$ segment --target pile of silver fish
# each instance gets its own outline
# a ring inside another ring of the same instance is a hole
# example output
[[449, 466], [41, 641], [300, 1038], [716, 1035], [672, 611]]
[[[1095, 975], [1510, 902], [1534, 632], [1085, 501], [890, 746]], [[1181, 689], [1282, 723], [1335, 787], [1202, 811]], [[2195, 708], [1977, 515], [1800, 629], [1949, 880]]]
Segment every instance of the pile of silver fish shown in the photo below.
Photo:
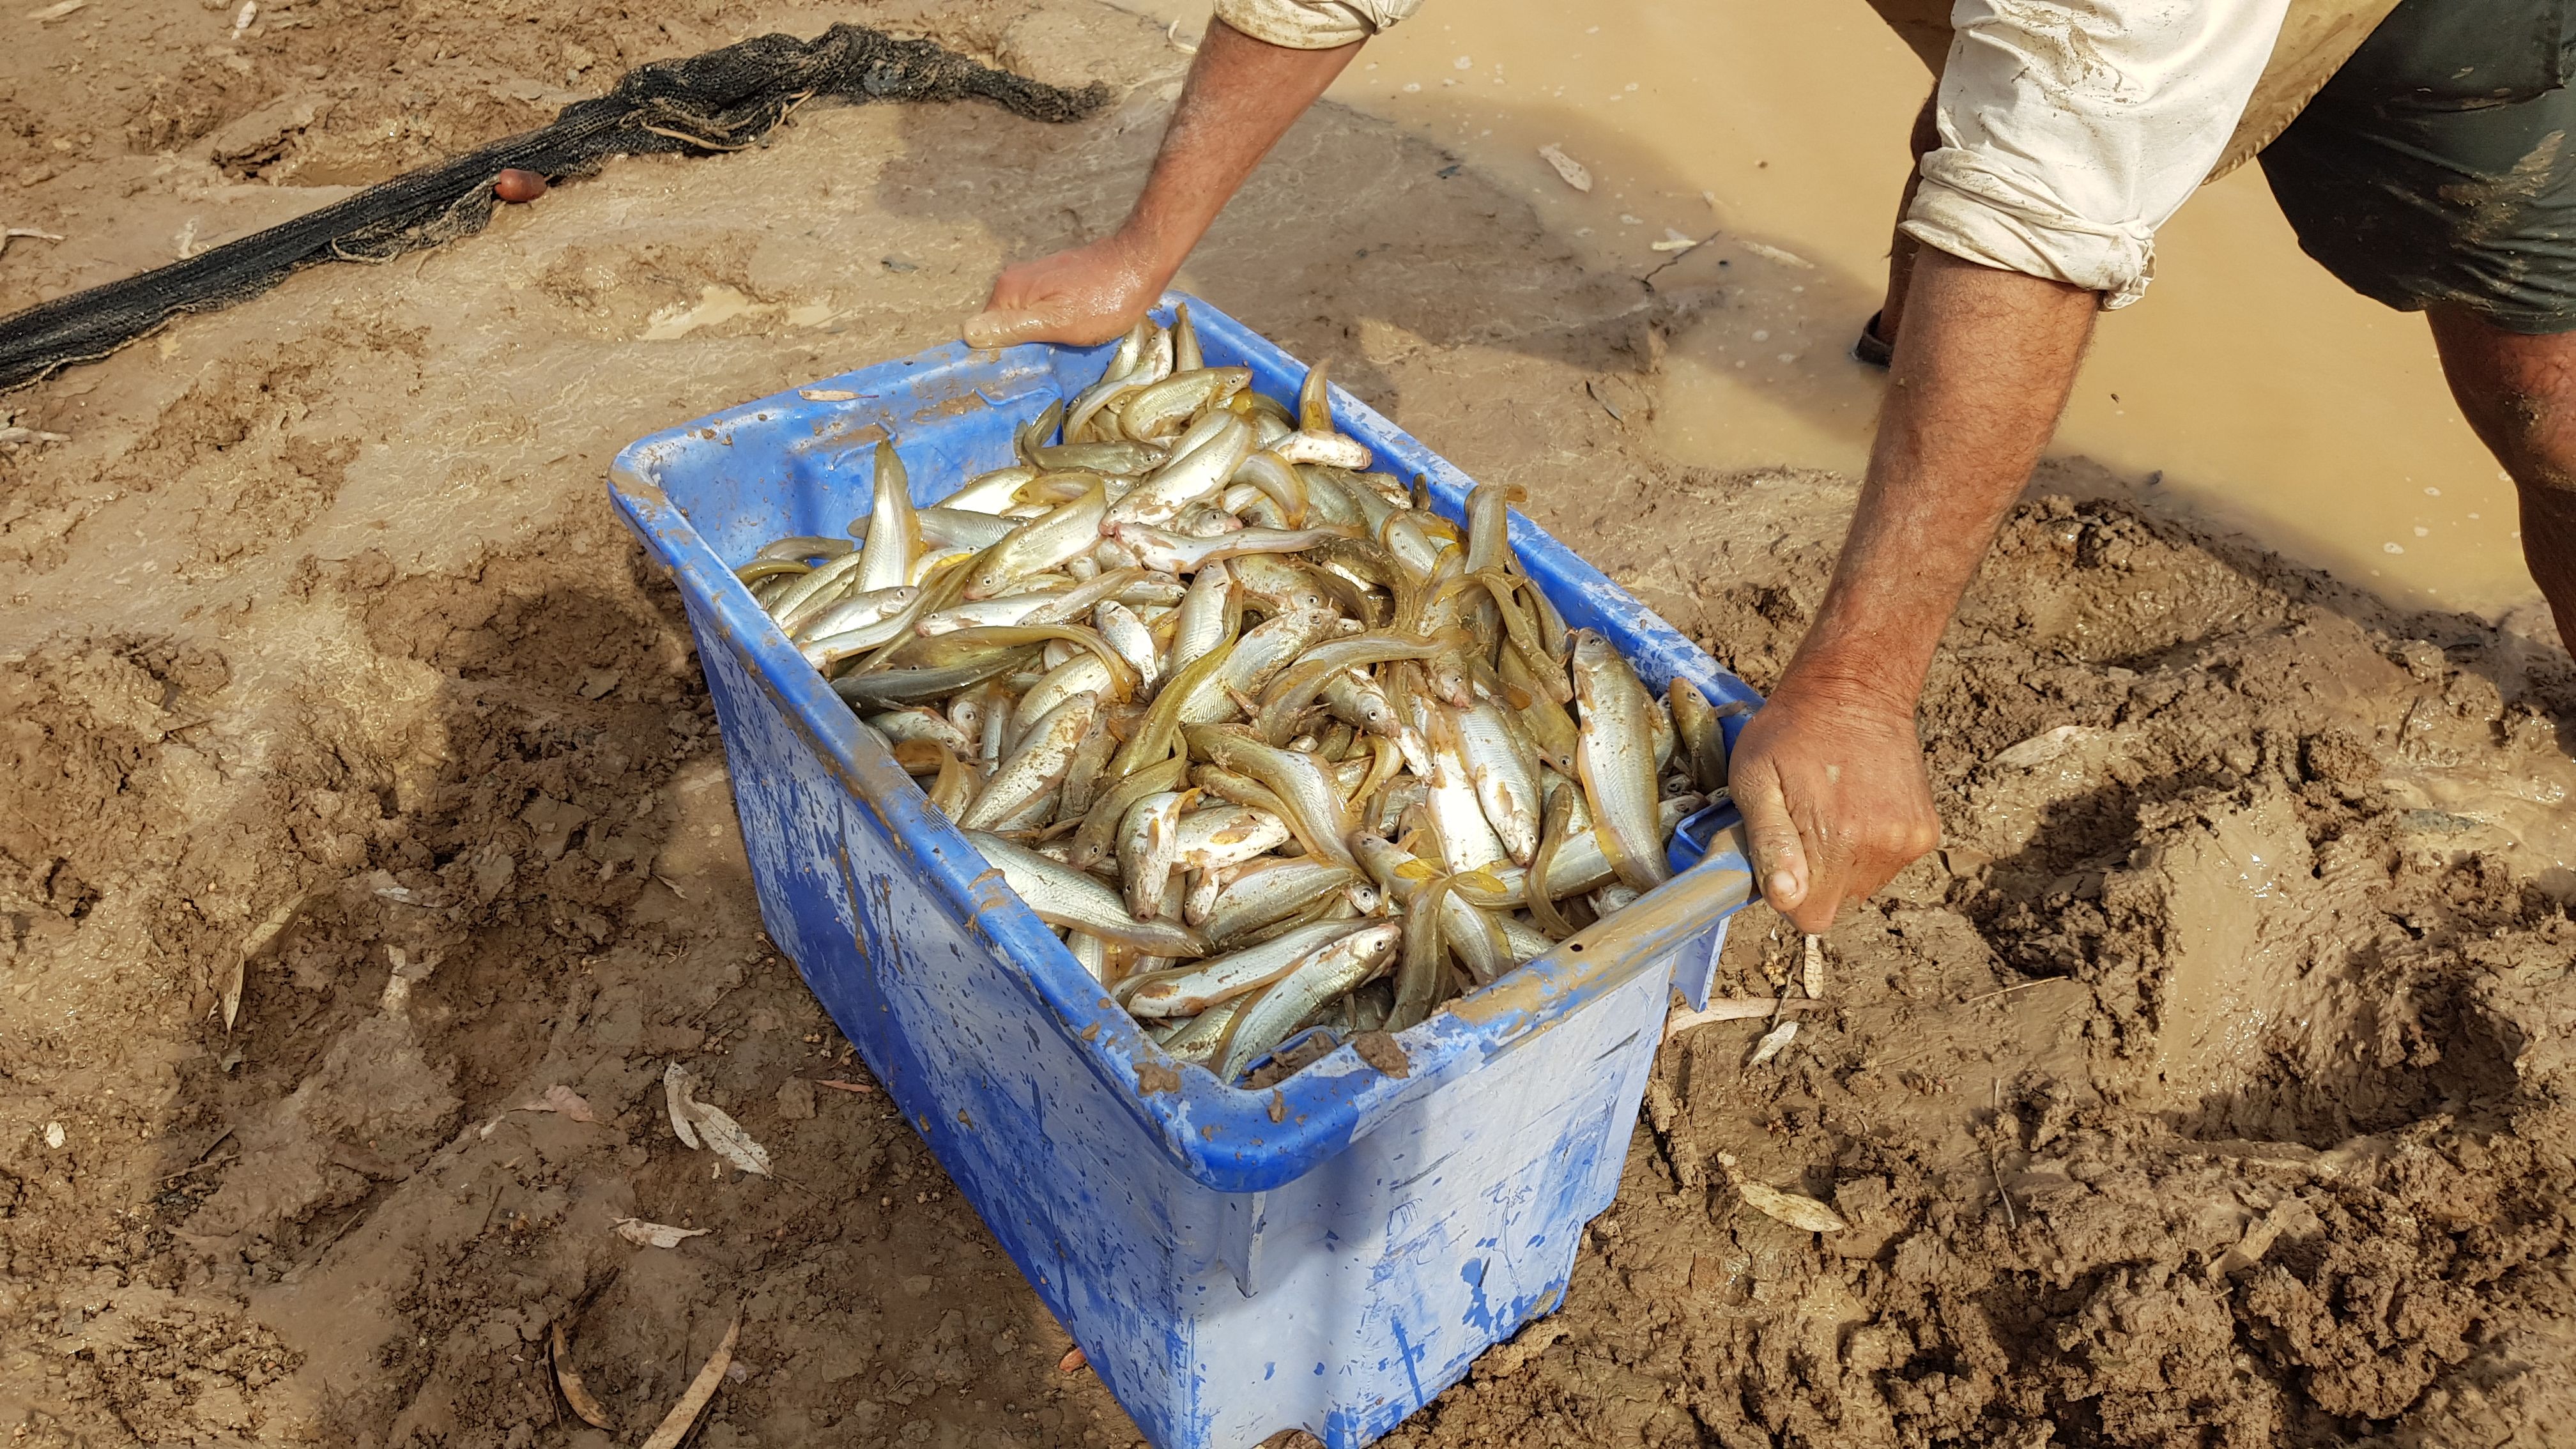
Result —
[[1429, 509], [1426, 486], [1370, 470], [1369, 450], [1333, 426], [1320, 364], [1306, 378], [1295, 410], [1252, 390], [1249, 368], [1206, 366], [1184, 309], [1168, 330], [1145, 322], [1122, 341], [1101, 380], [1016, 433], [1017, 464], [970, 479], [935, 506], [916, 507], [898, 451], [877, 445], [872, 509], [843, 538], [781, 538], [736, 572], [785, 632], [1011, 886], [1165, 1050], [1233, 1082], [1294, 1037], [1306, 1049], [1420, 1023], [1445, 1000], [1491, 981], [1667, 879], [1665, 845], [1676, 825], [1726, 782], [1719, 710], [1684, 681], [1659, 702], [1604, 638], [1568, 628], [1506, 543], [1509, 490], [1484, 485], [1468, 496], [1464, 531]]

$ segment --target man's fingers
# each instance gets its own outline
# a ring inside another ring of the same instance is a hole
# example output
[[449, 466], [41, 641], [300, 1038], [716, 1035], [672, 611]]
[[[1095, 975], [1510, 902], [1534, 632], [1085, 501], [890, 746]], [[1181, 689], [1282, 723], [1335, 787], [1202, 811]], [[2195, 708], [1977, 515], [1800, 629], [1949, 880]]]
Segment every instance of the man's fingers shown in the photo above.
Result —
[[1034, 310], [994, 309], [982, 312], [967, 320], [961, 329], [961, 337], [971, 348], [994, 349], [1040, 339], [1051, 325], [1051, 318]]
[[1809, 866], [1804, 846], [1788, 808], [1776, 773], [1764, 762], [1756, 762], [1752, 768], [1739, 771], [1733, 783], [1735, 798], [1745, 819], [1757, 886], [1765, 900], [1784, 913], [1795, 911], [1808, 895]]
[[1843, 888], [1848, 900], [1856, 904], [1874, 896], [1917, 858], [1920, 853], [1900, 854], [1894, 848], [1870, 851], [1854, 861], [1846, 871]]
[[[1805, 935], [1823, 935], [1831, 931], [1844, 899], [1823, 889], [1816, 889], [1801, 903], [1782, 912], [1796, 929]], [[1851, 897], [1852, 902], [1861, 897]]]
[[1141, 309], [1126, 317], [1062, 306], [1047, 310], [992, 306], [966, 321], [960, 334], [970, 347], [996, 348], [1029, 342], [1049, 342], [1088, 347], [1121, 337], [1143, 313]]

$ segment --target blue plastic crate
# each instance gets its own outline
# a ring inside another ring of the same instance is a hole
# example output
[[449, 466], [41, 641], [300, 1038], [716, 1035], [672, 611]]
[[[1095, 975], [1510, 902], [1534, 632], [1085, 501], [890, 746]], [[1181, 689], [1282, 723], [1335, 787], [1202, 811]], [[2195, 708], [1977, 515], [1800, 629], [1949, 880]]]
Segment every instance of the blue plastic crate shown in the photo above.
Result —
[[[1399, 1037], [1411, 1069], [1389, 1077], [1343, 1048], [1268, 1091], [1239, 1091], [1163, 1055], [869, 737], [729, 571], [781, 534], [838, 534], [868, 506], [876, 441], [891, 435], [923, 504], [1011, 458], [1011, 429], [1097, 378], [1110, 350], [1027, 345], [993, 353], [952, 345], [816, 383], [639, 440], [614, 463], [612, 496], [681, 590], [715, 704], [766, 927], [1135, 1422], [1158, 1449], [1234, 1449], [1300, 1427], [1340, 1449], [1367, 1444], [1463, 1375], [1476, 1355], [1560, 1302], [1584, 1224], [1611, 1204], [1671, 990], [1701, 1002], [1725, 921], [1751, 886], [1738, 842], [1720, 832], [1703, 862], [1620, 913]], [[1571, 624], [1601, 630], [1658, 690], [1679, 674], [1722, 704], [1757, 697], [1597, 571], [1516, 514], [1513, 547]], [[1428, 474], [1436, 508], [1456, 519], [1471, 480], [1338, 388], [1335, 418], [1391, 471]], [[1230, 318], [1193, 300], [1192, 313], [1210, 364], [1249, 364], [1262, 391], [1292, 397], [1306, 369]]]

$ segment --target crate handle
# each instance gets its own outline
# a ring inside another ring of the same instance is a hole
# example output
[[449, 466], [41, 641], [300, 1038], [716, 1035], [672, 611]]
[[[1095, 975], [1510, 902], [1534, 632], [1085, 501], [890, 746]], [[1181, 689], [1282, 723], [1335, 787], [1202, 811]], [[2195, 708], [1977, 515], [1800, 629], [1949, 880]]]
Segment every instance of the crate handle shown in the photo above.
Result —
[[[1490, 1027], [1488, 1059], [1511, 1049], [1552, 1018], [1544, 1008], [1570, 987], [1584, 992], [1608, 989], [1697, 941], [1753, 897], [1751, 872], [1743, 852], [1742, 826], [1740, 822], [1721, 826], [1706, 838], [1714, 851], [1621, 910], [1566, 939], [1549, 956], [1571, 970], [1538, 970], [1526, 966], [1448, 1008], [1451, 1015]], [[1617, 963], [1592, 970], [1594, 962]]]

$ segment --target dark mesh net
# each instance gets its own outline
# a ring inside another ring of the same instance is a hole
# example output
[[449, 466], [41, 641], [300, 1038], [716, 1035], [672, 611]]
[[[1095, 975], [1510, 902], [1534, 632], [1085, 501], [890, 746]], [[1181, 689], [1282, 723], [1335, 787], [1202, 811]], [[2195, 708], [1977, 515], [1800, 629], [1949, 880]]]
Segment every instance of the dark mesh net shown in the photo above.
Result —
[[606, 96], [566, 106], [554, 123], [374, 186], [324, 208], [169, 266], [66, 296], [0, 320], [0, 390], [36, 380], [63, 366], [104, 356], [181, 313], [217, 309], [260, 294], [301, 266], [334, 260], [377, 261], [474, 233], [486, 224], [495, 203], [492, 180], [505, 167], [535, 171], [551, 180], [594, 172], [606, 158], [624, 154], [727, 151], [753, 144], [809, 99], [935, 101], [983, 98], [1031, 120], [1062, 123], [1092, 113], [1108, 98], [1099, 84], [1073, 92], [975, 63], [927, 41], [897, 38], [846, 22], [810, 41], [773, 33], [696, 56], [637, 67]]

